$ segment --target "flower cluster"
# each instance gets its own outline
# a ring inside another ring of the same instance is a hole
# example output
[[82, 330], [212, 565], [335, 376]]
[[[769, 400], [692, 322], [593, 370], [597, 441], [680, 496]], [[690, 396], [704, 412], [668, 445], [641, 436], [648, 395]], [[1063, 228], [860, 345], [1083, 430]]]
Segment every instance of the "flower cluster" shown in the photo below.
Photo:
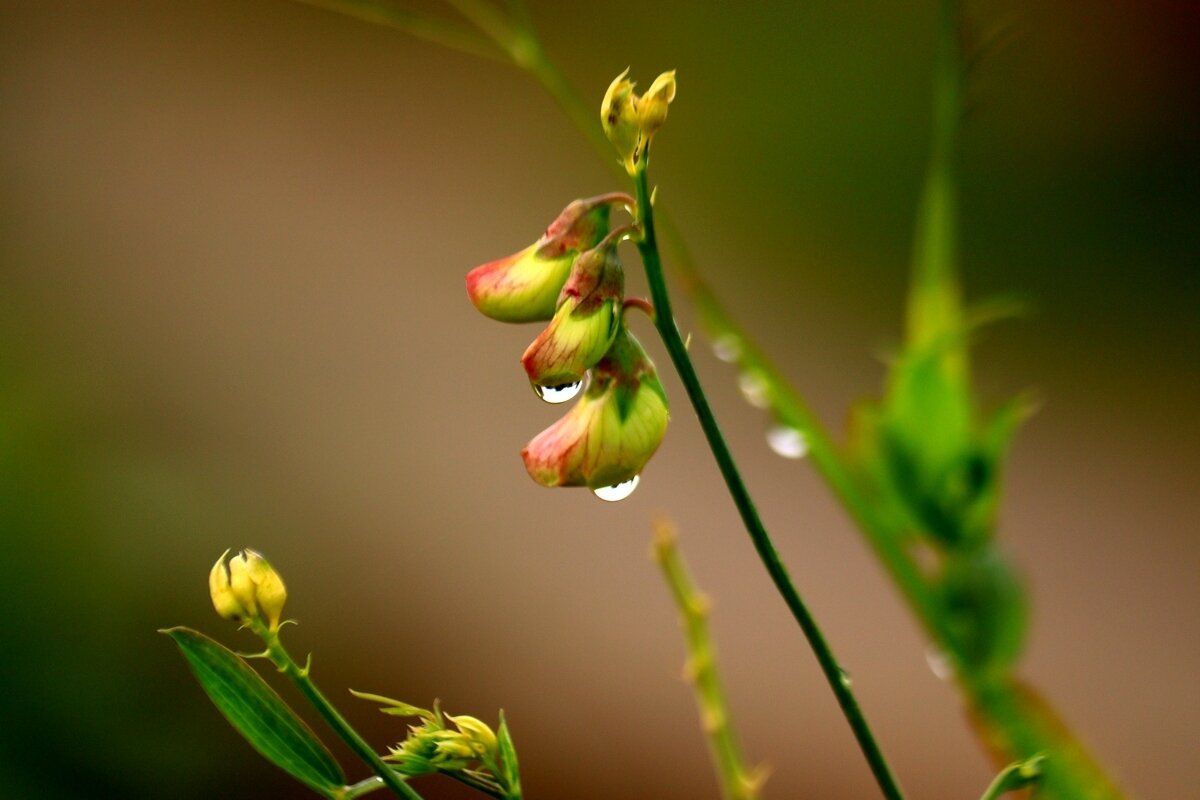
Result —
[[[570, 203], [536, 242], [517, 253], [470, 270], [466, 280], [469, 297], [480, 312], [502, 322], [548, 322], [520, 359], [535, 392], [549, 403], [565, 402], [584, 392], [579, 402], [561, 419], [538, 435], [521, 452], [529, 476], [544, 487], [587, 486], [603, 499], [617, 500], [631, 492], [642, 469], [662, 442], [669, 416], [665, 393], [650, 359], [624, 323], [626, 307], [649, 307], [644, 301], [624, 299], [624, 270], [617, 253], [620, 241], [641, 233], [635, 226], [610, 227], [611, 210], [622, 205], [632, 213], [639, 210], [631, 196], [616, 192]], [[664, 122], [676, 91], [674, 71], [660, 74], [644, 95], [637, 95], [626, 70], [612, 82], [601, 105], [601, 124], [630, 175], [644, 178], [650, 141]]]
[[522, 365], [537, 394], [549, 402], [561, 402], [577, 395], [590, 374], [590, 382], [578, 403], [567, 415], [532, 440], [521, 453], [530, 476], [542, 486], [585, 486], [599, 490], [635, 479], [663, 439], [668, 417], [666, 398], [649, 357], [625, 326], [624, 271], [618, 255], [618, 244], [636, 231], [628, 225], [610, 229], [611, 210], [617, 206], [631, 207], [634, 201], [625, 194], [609, 194], [570, 203], [537, 242], [513, 255], [478, 267], [467, 274], [467, 291], [474, 305], [487, 316], [504, 322], [548, 322], [521, 357]]

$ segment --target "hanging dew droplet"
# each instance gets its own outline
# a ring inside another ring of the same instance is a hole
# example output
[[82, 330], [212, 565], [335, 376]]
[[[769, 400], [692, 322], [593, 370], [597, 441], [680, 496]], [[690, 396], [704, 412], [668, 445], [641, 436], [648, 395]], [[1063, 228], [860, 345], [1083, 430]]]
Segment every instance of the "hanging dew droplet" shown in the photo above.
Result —
[[753, 407], [763, 409], [769, 406], [768, 388], [762, 377], [755, 372], [745, 372], [739, 375], [738, 382], [739, 388], [745, 400]]
[[839, 681], [843, 687], [850, 688], [852, 684], [852, 679], [850, 675], [846, 670], [839, 668], [838, 675]]
[[553, 404], [558, 404], [566, 402], [578, 395], [583, 385], [583, 380], [577, 382], [543, 386], [534, 384], [534, 391], [543, 401]]
[[929, 667], [934, 676], [943, 681], [948, 681], [954, 677], [954, 667], [948, 655], [941, 651], [934, 648], [931, 648], [926, 651], [926, 660]]
[[640, 482], [640, 476], [636, 476], [626, 481], [611, 486], [594, 489], [593, 492], [597, 498], [610, 502], [614, 502], [622, 500], [626, 498], [632, 494]]
[[735, 334], [725, 334], [720, 336], [713, 342], [712, 347], [713, 352], [716, 358], [725, 363], [733, 363], [741, 356], [741, 341]]
[[808, 442], [803, 432], [795, 428], [783, 424], [772, 428], [767, 431], [766, 437], [769, 448], [776, 454], [789, 459], [801, 459], [808, 453]]

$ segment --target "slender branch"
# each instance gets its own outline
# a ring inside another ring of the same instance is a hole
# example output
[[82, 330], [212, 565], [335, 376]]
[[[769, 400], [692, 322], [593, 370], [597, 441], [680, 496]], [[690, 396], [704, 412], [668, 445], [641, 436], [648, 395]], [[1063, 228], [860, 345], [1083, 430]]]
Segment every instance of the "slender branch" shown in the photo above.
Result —
[[268, 630], [261, 622], [251, 622], [251, 629], [265, 641], [269, 659], [287, 676], [330, 726], [355, 754], [373, 769], [384, 784], [395, 793], [410, 800], [422, 800], [421, 796], [404, 781], [401, 776], [376, 753], [362, 738], [320, 691], [310, 677], [308, 667], [301, 668], [285, 649], [276, 632]]
[[348, 786], [344, 788], [339, 796], [339, 800], [354, 800], [357, 798], [373, 792], [384, 787], [385, 785], [379, 776], [373, 776]]
[[708, 737], [710, 750], [725, 800], [757, 800], [764, 777], [762, 770], [751, 770], [746, 767], [734, 735], [716, 663], [716, 653], [707, 622], [711, 604], [707, 597], [697, 589], [677, 545], [677, 537], [673, 526], [665, 520], [655, 522], [655, 536], [652, 555], [660, 567], [681, 617], [688, 653], [684, 676], [692, 684], [701, 716], [703, 729]]
[[302, 4], [404, 32], [438, 45], [474, 56], [495, 61], [509, 61], [508, 53], [504, 50], [497, 48], [489, 38], [468, 27], [373, 0], [295, 0]]
[[903, 795], [859, 707], [848, 680], [810, 612], [795, 588], [759, 516], [709, 404], [674, 318], [655, 235], [654, 219], [644, 161], [635, 176], [638, 221], [643, 233], [637, 245], [643, 261], [656, 313], [655, 324], [691, 401], [723, 478], [761, 561], [807, 639], [884, 796], [892, 800], [899, 800]]

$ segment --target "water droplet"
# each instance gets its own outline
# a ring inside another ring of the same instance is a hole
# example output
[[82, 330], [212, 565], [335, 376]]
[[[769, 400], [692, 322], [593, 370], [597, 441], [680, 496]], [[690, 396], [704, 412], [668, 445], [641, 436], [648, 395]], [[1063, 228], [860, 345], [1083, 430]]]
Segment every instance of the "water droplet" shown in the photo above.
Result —
[[850, 688], [852, 684], [852, 679], [848, 672], [843, 669], [839, 668], [839, 681], [844, 688]]
[[948, 655], [941, 651], [930, 647], [926, 652], [926, 661], [934, 676], [943, 681], [951, 680], [954, 676], [954, 667]]
[[578, 395], [583, 385], [583, 380], [570, 383], [566, 383], [554, 385], [534, 385], [534, 390], [543, 401], [553, 404], [558, 404], [566, 402]]
[[790, 459], [801, 459], [807, 454], [808, 450], [807, 438], [803, 432], [795, 428], [784, 425], [778, 425], [768, 430], [766, 436], [769, 448], [778, 455]]
[[713, 342], [712, 347], [713, 352], [716, 358], [725, 363], [733, 363], [741, 356], [741, 341], [735, 334], [725, 334], [720, 336]]
[[594, 489], [593, 492], [597, 498], [610, 502], [614, 502], [622, 500], [631, 495], [638, 485], [640, 481], [640, 476], [636, 476], [626, 481], [611, 486]]
[[740, 375], [738, 380], [739, 388], [745, 399], [749, 404], [757, 408], [764, 409], [769, 406], [768, 388], [762, 377], [757, 372], [745, 372]]

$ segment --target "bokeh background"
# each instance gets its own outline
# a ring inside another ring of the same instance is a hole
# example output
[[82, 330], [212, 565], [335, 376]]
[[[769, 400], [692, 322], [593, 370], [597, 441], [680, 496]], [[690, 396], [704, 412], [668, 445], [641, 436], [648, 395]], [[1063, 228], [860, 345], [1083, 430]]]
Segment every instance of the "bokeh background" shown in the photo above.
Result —
[[[734, 713], [750, 758], [773, 766], [767, 797], [866, 798], [876, 791], [813, 660], [755, 560], [673, 375], [674, 424], [636, 494], [618, 505], [533, 485], [516, 453], [561, 411], [532, 397], [516, 361], [536, 329], [497, 325], [473, 312], [462, 289], [466, 270], [529, 244], [568, 200], [621, 187], [538, 86], [518, 71], [283, 0], [19, 2], [0, 2], [0, 534], [0, 784], [6, 797], [306, 797], [223, 724], [157, 627], [191, 624], [245, 650], [255, 642], [212, 614], [204, 578], [225, 547], [254, 545], [274, 560], [290, 584], [291, 649], [315, 652], [315, 677], [378, 744], [403, 737], [398, 724], [342, 693], [349, 686], [491, 719], [504, 706], [515, 732], [529, 798], [716, 797], [690, 694], [679, 676], [683, 653], [672, 606], [647, 555], [652, 514], [672, 515], [700, 583], [717, 599], [714, 622]], [[1022, 674], [1041, 687], [1126, 786], [1139, 797], [1183, 798], [1200, 782], [1200, 631], [1198, 289], [1200, 214], [1197, 12], [1193, 2], [973, 3], [980, 24], [1014, 23], [1012, 42], [980, 65], [964, 143], [963, 264], [970, 298], [1016, 289], [1034, 299], [1035, 316], [990, 330], [977, 349], [980, 389], [993, 400], [1035, 386], [1046, 405], [1016, 441], [1002, 511], [1002, 536], [1027, 577], [1036, 606]], [[678, 68], [680, 93], [656, 145], [654, 178], [719, 294], [838, 431], [853, 399], [878, 391], [884, 357], [898, 341], [913, 209], [927, 147], [934, 3], [614, 3], [531, 3], [549, 51], [593, 101], [627, 64], [645, 86], [660, 69]], [[926, 666], [927, 645], [873, 558], [807, 463], [780, 460], [763, 443], [768, 420], [739, 399], [733, 372], [696, 339], [692, 351], [770, 529], [844, 663], [901, 780], [914, 798], [975, 798], [991, 776], [953, 690]], [[420, 784], [431, 800], [465, 795], [437, 779]]]

